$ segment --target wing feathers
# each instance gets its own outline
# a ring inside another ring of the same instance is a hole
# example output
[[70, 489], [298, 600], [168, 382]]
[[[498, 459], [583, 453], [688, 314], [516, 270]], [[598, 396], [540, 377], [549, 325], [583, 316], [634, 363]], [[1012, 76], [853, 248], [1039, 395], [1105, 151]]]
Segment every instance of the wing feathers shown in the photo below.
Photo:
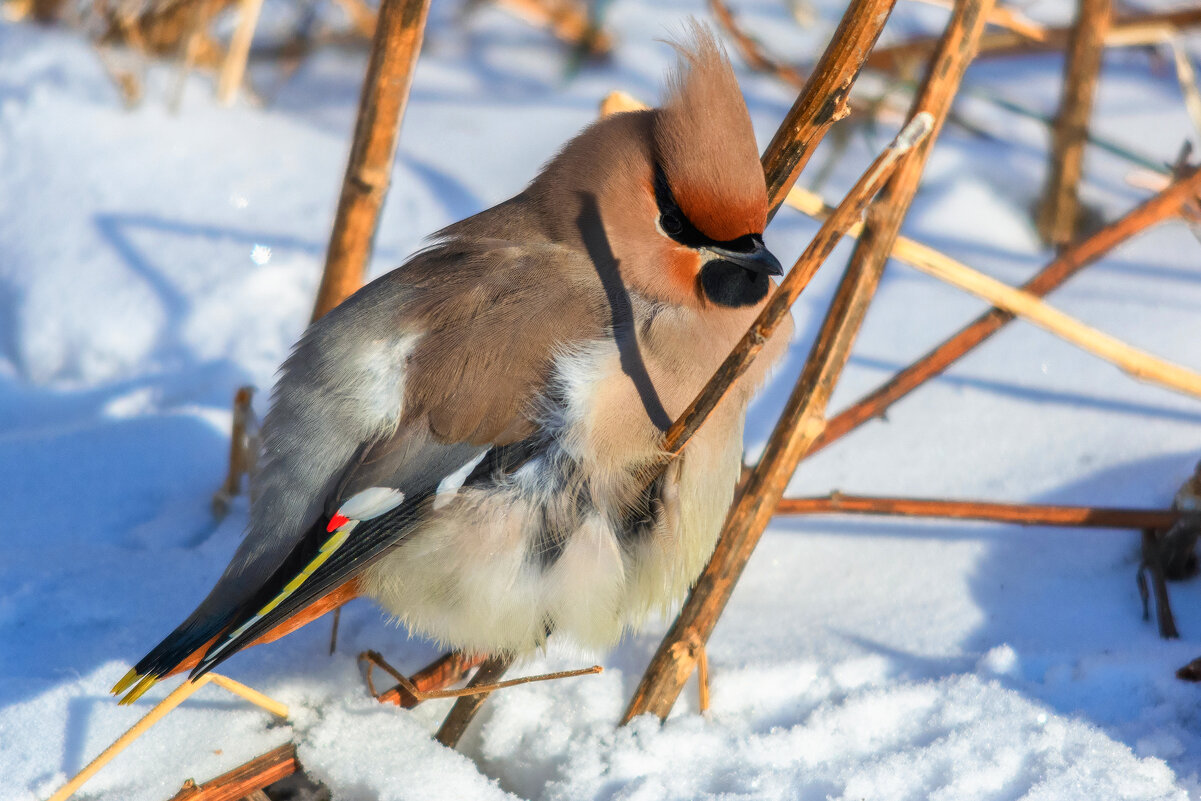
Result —
[[[203, 651], [191, 675], [199, 676], [351, 578], [412, 530], [440, 482], [493, 446], [516, 444], [536, 434], [535, 412], [557, 351], [565, 343], [602, 336], [608, 321], [604, 293], [584, 255], [554, 244], [515, 246], [499, 239], [462, 239], [457, 231], [445, 242], [417, 255], [402, 267], [374, 281], [310, 327], [284, 365], [263, 428], [264, 453], [253, 489], [248, 534], [212, 592], [190, 617], [140, 661], [113, 692], [130, 691], [129, 700]], [[330, 532], [326, 526], [346, 500], [373, 486], [397, 490], [404, 501], [381, 516]], [[522, 445], [496, 458], [525, 458]]]

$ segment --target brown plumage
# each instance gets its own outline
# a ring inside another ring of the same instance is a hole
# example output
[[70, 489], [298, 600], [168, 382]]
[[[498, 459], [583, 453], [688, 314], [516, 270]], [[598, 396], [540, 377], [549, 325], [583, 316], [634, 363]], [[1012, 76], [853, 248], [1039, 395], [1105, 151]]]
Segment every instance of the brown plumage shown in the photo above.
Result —
[[438, 232], [432, 246], [364, 288], [311, 327], [285, 364], [263, 427], [264, 453], [254, 485], [248, 534], [215, 588], [188, 620], [130, 672], [135, 695], [201, 647], [206, 651], [193, 674], [205, 671], [349, 579], [410, 628], [470, 653], [523, 652], [541, 643], [551, 629], [588, 646], [607, 646], [649, 611], [678, 599], [710, 553], [739, 472], [743, 415], [753, 390], [791, 335], [785, 325], [670, 469], [664, 470], [661, 434], [689, 403], [757, 314], [780, 267], [759, 238], [766, 220], [766, 192], [747, 111], [726, 57], [706, 29], [694, 25], [661, 109], [615, 115], [584, 129], [516, 197]]

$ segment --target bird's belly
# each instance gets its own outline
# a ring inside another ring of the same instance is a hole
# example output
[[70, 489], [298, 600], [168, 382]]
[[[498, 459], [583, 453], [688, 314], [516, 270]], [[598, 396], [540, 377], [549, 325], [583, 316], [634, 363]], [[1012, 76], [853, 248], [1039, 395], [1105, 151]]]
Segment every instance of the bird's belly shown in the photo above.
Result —
[[627, 572], [619, 534], [601, 512], [588, 513], [547, 558], [541, 504], [513, 486], [462, 489], [453, 499], [438, 508], [406, 538], [406, 542], [373, 565], [364, 575], [364, 591], [411, 629], [468, 653], [525, 652], [540, 644], [552, 628], [589, 647], [606, 647], [617, 640], [624, 626], [620, 615]]
[[413, 631], [469, 653], [526, 652], [541, 644], [550, 630], [590, 650], [612, 647], [627, 628], [635, 627], [651, 610], [665, 609], [682, 596], [711, 551], [737, 477], [741, 437], [740, 425], [733, 439], [698, 436], [691, 445], [680, 476], [680, 525], [670, 529], [662, 520], [635, 532], [621, 526], [618, 510], [588, 505], [563, 537], [547, 541], [547, 509], [579, 501], [575, 489], [564, 487], [562, 496], [548, 497], [520, 481], [461, 489], [451, 500], [437, 505], [401, 545], [371, 566], [363, 576], [363, 591]]

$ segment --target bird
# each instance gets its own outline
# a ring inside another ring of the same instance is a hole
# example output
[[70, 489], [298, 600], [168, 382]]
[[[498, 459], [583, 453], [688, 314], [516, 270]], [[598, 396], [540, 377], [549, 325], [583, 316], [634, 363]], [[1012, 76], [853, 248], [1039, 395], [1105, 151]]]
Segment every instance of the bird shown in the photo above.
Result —
[[302, 618], [340, 588], [368, 597], [411, 631], [464, 653], [517, 656], [537, 650], [552, 632], [588, 649], [608, 649], [655, 611], [665, 612], [683, 596], [710, 556], [739, 478], [746, 406], [792, 337], [791, 319], [781, 326], [678, 457], [666, 458], [663, 433], [699, 392], [766, 303], [782, 265], [763, 243], [769, 201], [750, 117], [728, 56], [709, 29], [695, 21], [673, 43], [678, 55], [658, 108], [615, 114], [592, 123], [569, 141], [518, 195], [441, 230], [404, 264], [372, 281], [308, 327], [282, 365], [261, 430], [262, 452], [252, 483], [246, 534], [211, 591], [183, 622], [112, 688], [128, 704], [165, 676], [187, 669], [195, 680], [276, 627]]

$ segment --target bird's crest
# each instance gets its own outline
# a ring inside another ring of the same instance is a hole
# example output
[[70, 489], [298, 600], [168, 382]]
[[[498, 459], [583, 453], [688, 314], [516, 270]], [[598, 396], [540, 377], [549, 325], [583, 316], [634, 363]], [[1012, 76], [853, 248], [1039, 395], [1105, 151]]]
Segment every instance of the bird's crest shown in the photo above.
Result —
[[703, 233], [717, 240], [730, 240], [749, 233], [760, 233], [765, 225], [767, 210], [766, 188], [749, 114], [727, 55], [707, 27], [693, 20], [682, 36], [672, 43], [679, 55], [675, 69], [669, 74], [666, 97], [656, 118], [655, 133], [656, 156], [680, 208]]

